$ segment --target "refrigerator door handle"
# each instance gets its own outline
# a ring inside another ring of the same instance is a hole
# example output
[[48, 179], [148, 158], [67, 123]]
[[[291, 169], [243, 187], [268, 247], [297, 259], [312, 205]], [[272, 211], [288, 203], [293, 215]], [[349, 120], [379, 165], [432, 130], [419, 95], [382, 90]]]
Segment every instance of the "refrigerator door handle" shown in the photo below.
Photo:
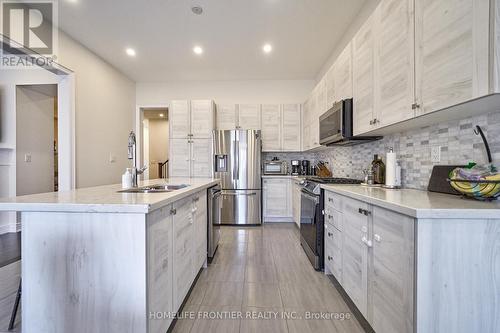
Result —
[[239, 180], [240, 164], [239, 151], [240, 153], [239, 145], [239, 141], [237, 141], [235, 142], [236, 152], [236, 159], [237, 163], [236, 168], [236, 180]]
[[233, 166], [232, 177], [233, 180], [237, 180], [237, 167], [238, 167], [236, 158], [235, 157], [238, 153], [236, 143], [237, 145], [237, 141], [235, 139], [233, 142], [233, 157], [232, 162]]

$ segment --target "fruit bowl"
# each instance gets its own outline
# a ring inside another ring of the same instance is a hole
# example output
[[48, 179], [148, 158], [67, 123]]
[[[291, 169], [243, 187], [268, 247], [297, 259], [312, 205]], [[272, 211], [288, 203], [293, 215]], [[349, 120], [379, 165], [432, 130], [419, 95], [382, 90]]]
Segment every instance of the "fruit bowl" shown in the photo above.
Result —
[[490, 177], [486, 177], [485, 179], [476, 180], [472, 180], [452, 178], [448, 180], [453, 188], [465, 196], [474, 198], [480, 200], [495, 200], [500, 197], [500, 180], [496, 180], [488, 179]]

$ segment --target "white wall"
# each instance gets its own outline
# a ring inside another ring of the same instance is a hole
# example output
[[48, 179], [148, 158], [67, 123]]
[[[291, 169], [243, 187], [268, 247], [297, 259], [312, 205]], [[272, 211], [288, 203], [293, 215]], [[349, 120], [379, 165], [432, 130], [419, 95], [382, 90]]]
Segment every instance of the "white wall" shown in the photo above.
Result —
[[322, 78], [328, 71], [342, 51], [343, 51], [346, 46], [353, 38], [357, 32], [366, 21], [369, 17], [374, 11], [380, 2], [380, 0], [367, 0], [361, 10], [353, 21], [349, 26], [340, 41], [338, 42], [327, 61], [323, 65], [316, 77], [316, 81], [319, 82]]
[[[57, 94], [48, 94], [39, 91], [33, 86], [17, 87], [16, 142], [16, 189], [17, 195], [23, 195], [48, 192], [54, 191], [54, 167], [55, 163], [54, 156], [54, 110]], [[25, 154], [30, 154], [31, 161], [25, 162]]]
[[149, 174], [151, 179], [157, 178], [158, 174], [158, 162], [164, 162], [168, 159], [169, 149], [169, 124], [167, 120], [155, 119], [149, 119], [149, 162], [150, 172]]
[[217, 102], [242, 103], [302, 103], [315, 85], [315, 80], [251, 80], [249, 81], [189, 81], [150, 83], [137, 83], [136, 88], [137, 93], [136, 100], [137, 105], [144, 106], [165, 105], [170, 101], [176, 99], [213, 99]]
[[[77, 42], [64, 34], [59, 34], [59, 60], [61, 64], [73, 70], [76, 74], [76, 187], [83, 187], [116, 183], [121, 182], [121, 175], [130, 164], [127, 158], [127, 140], [129, 132], [135, 128], [134, 122], [135, 106], [135, 83], [123, 74]], [[115, 157], [116, 162], [110, 163], [110, 156]]]

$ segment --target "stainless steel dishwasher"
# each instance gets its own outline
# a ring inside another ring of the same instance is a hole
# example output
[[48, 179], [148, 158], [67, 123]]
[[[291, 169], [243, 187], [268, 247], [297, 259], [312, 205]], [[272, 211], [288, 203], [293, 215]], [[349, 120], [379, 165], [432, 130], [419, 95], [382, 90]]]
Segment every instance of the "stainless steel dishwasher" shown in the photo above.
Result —
[[217, 185], [208, 189], [207, 201], [208, 213], [208, 229], [207, 227], [208, 235], [208, 262], [211, 262], [214, 256], [217, 249], [220, 238], [221, 218], [221, 191], [220, 186]]

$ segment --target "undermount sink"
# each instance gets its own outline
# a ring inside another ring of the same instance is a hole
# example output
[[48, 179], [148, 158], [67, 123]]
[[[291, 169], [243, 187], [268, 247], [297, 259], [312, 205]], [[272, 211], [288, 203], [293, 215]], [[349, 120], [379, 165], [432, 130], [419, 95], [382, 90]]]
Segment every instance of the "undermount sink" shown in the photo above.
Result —
[[155, 184], [157, 185], [152, 185], [134, 188], [131, 188], [118, 191], [118, 192], [123, 193], [165, 193], [170, 192], [184, 188], [188, 187], [190, 185], [184, 184]]

